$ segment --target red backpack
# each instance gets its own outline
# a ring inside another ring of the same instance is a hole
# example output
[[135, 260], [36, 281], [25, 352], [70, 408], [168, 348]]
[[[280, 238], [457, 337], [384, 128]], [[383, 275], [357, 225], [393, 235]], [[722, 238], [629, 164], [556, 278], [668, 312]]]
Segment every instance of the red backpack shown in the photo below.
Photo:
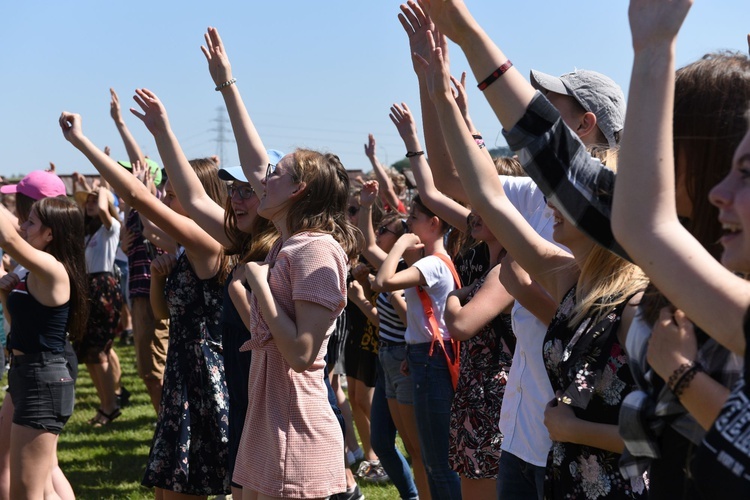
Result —
[[[417, 286], [417, 291], [423, 306], [424, 312], [429, 324], [430, 330], [432, 334], [432, 343], [428, 354], [431, 356], [436, 342], [439, 343], [445, 355], [448, 368], [454, 390], [457, 386], [459, 373], [460, 347], [460, 341], [453, 339], [449, 341], [453, 347], [454, 357], [452, 361], [444, 346], [444, 341], [440, 332], [438, 324], [434, 314], [432, 302], [426, 291], [421, 286]], [[447, 255], [439, 253], [433, 255], [443, 261], [452, 273], [456, 287], [461, 288], [461, 281], [453, 263]]]

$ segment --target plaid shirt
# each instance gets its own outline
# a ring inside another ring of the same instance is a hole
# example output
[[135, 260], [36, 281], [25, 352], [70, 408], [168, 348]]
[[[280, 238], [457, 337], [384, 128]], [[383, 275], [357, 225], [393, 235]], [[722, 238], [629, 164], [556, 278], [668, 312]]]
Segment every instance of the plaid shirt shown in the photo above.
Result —
[[503, 132], [510, 148], [517, 153], [519, 159], [527, 173], [562, 214], [584, 233], [600, 245], [620, 256], [629, 260], [627, 254], [616, 241], [612, 233], [610, 224], [612, 197], [614, 186], [615, 174], [590, 155], [576, 134], [565, 125], [559, 113], [541, 93], [537, 92], [525, 114], [512, 130]]
[[[652, 369], [647, 363], [646, 354], [651, 331], [651, 327], [644, 319], [639, 311], [632, 324], [627, 336], [627, 346], [631, 371], [638, 386], [638, 390], [631, 392], [623, 402], [620, 413], [620, 433], [627, 445], [620, 462], [620, 470], [624, 477], [635, 477], [641, 475], [648, 467], [652, 459], [661, 457], [657, 442], [666, 425], [670, 425], [682, 436], [698, 445], [705, 435], [705, 431], [680, 403], [678, 398]], [[699, 346], [696, 359], [710, 377], [726, 387], [732, 387], [742, 375], [744, 362], [742, 357], [729, 351], [704, 334], [699, 333], [699, 337], [705, 339]]]
[[[559, 113], [541, 93], [537, 93], [523, 117], [512, 130], [504, 134], [509, 145], [517, 154], [526, 171], [555, 206], [578, 228], [603, 247], [624, 258], [631, 260], [614, 238], [610, 223], [612, 196], [614, 188], [615, 173], [602, 165], [600, 161], [590, 156], [582, 142], [563, 122]], [[623, 476], [630, 478], [640, 476], [647, 470], [652, 459], [660, 457], [658, 440], [666, 425], [670, 425], [681, 435], [698, 445], [706, 432], [681, 404], [679, 400], [647, 364], [646, 355], [651, 329], [639, 313], [632, 324], [626, 340], [630, 367], [638, 388], [623, 399], [620, 415], [620, 432], [627, 446], [621, 458], [620, 467]], [[730, 387], [741, 377], [744, 361], [709, 338], [699, 343], [697, 359], [707, 374], [726, 387]]]

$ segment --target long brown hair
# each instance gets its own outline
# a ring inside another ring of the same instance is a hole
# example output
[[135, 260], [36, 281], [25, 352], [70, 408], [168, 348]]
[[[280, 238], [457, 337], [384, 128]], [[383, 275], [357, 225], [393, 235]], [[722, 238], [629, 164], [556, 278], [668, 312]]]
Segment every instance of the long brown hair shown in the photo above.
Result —
[[[190, 160], [189, 162], [199, 179], [207, 195], [216, 203], [220, 206], [226, 204], [227, 194], [227, 185], [218, 176], [218, 169], [215, 161], [210, 158], [199, 158]], [[231, 269], [231, 262], [226, 252], [222, 249], [219, 271], [216, 277], [218, 281], [223, 283], [226, 279]]]
[[88, 289], [88, 281], [85, 260], [84, 233], [84, 220], [83, 215], [77, 204], [70, 200], [60, 197], [39, 199], [32, 207], [36, 212], [42, 225], [52, 230], [52, 240], [47, 246], [45, 250], [63, 264], [68, 274], [70, 281], [70, 311], [68, 323], [68, 329], [71, 340], [81, 339], [87, 326], [89, 312]]
[[715, 258], [720, 258], [721, 246], [717, 243], [721, 233], [721, 227], [718, 221], [718, 209], [709, 202], [708, 194], [711, 188], [723, 179], [731, 168], [733, 155], [747, 129], [746, 111], [750, 97], [750, 59], [742, 53], [721, 52], [707, 54], [700, 59], [678, 70], [676, 74], [673, 127], [675, 157], [686, 168], [683, 173], [688, 195], [692, 203], [692, 213], [686, 225], [688, 229]]
[[[683, 177], [688, 197], [692, 204], [692, 212], [689, 219], [681, 219], [687, 230], [718, 260], [722, 250], [718, 242], [722, 232], [718, 217], [718, 208], [711, 204], [708, 197], [709, 191], [725, 177], [731, 168], [733, 155], [748, 128], [746, 112], [750, 98], [750, 60], [746, 55], [736, 52], [707, 53], [700, 59], [676, 71], [673, 125], [674, 153], [676, 164], [678, 178]], [[646, 319], [651, 323], [656, 321], [660, 309], [670, 303], [654, 287], [650, 287], [642, 303]]]
[[346, 215], [350, 184], [348, 174], [337, 155], [298, 148], [293, 154], [294, 163], [292, 171], [293, 179], [297, 182], [305, 182], [304, 195], [290, 207], [287, 216], [287, 225], [291, 234], [307, 231], [330, 233], [341, 246], [351, 261], [355, 259], [362, 247], [364, 239], [359, 229], [349, 222]]
[[237, 219], [229, 197], [225, 205], [224, 226], [225, 233], [230, 241], [230, 246], [225, 249], [227, 255], [236, 256], [237, 261], [242, 263], [264, 260], [279, 235], [278, 231], [270, 220], [257, 215], [249, 232], [243, 232], [237, 226]]

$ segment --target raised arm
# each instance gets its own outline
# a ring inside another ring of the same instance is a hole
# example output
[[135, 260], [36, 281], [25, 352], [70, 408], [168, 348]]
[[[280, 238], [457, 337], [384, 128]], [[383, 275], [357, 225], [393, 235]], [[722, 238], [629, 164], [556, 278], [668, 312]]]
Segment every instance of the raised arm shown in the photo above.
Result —
[[406, 233], [399, 238], [396, 242], [378, 271], [373, 285], [375, 290], [383, 292], [402, 290], [408, 288], [426, 284], [425, 280], [418, 268], [412, 266], [402, 271], [397, 272], [398, 264], [406, 251], [421, 249], [424, 245], [420, 242], [419, 237], [412, 233]]
[[397, 210], [400, 201], [395, 191], [389, 174], [379, 161], [376, 155], [376, 142], [373, 134], [368, 134], [368, 143], [364, 145], [364, 151], [370, 162], [375, 176], [381, 187], [380, 194], [384, 202], [390, 206], [393, 211]]
[[504, 129], [509, 130], [519, 121], [524, 114], [535, 93], [534, 89], [515, 67], [509, 64], [509, 59], [489, 37], [473, 17], [462, 0], [420, 0], [421, 4], [434, 23], [437, 29], [460, 46], [466, 57], [478, 82], [488, 82], [488, 77], [492, 78], [494, 74], [498, 75], [484, 88], [480, 87]]
[[216, 86], [216, 90], [221, 92], [230, 118], [238, 150], [241, 165], [246, 176], [256, 193], [262, 193], [264, 189], [261, 183], [264, 177], [269, 159], [262, 141], [248, 113], [240, 94], [236, 80], [233, 76], [231, 66], [223, 43], [216, 28], [209, 27], [204, 35], [206, 43], [201, 49], [207, 60], [210, 74]]
[[372, 222], [372, 207], [378, 194], [379, 186], [378, 181], [366, 181], [362, 187], [359, 200], [360, 208], [358, 215], [357, 226], [364, 236], [365, 244], [362, 250], [362, 254], [365, 258], [375, 269], [379, 269], [388, 254], [377, 245]]
[[170, 126], [165, 106], [154, 93], [144, 89], [137, 89], [135, 99], [142, 111], [131, 110], [146, 126], [153, 135], [161, 158], [167, 171], [170, 182], [181, 204], [189, 216], [214, 239], [226, 247], [232, 246], [224, 230], [224, 207], [216, 203], [206, 192], [197, 175], [191, 166]]
[[101, 185], [96, 189], [97, 193], [97, 207], [98, 215], [104, 227], [109, 231], [112, 227], [113, 217], [110, 213], [109, 208], [109, 196], [111, 196], [109, 189], [103, 185]]
[[744, 317], [750, 301], [750, 285], [722, 267], [680, 223], [676, 212], [672, 114], [674, 95], [674, 75], [676, 36], [693, 1], [650, 2], [645, 0], [631, 0], [629, 13], [634, 46], [634, 60], [626, 118], [627, 132], [623, 138], [613, 208], [612, 224], [615, 237], [661, 292], [696, 324], [728, 349], [740, 354], [744, 353], [745, 343], [742, 327]]
[[140, 147], [128, 128], [121, 113], [121, 109], [118, 95], [113, 88], [110, 88], [111, 101], [110, 104], [110, 114], [119, 132], [124, 144], [131, 166], [138, 162], [146, 164], [145, 158]]
[[427, 60], [430, 56], [432, 32], [435, 28], [431, 20], [422, 7], [412, 0], [400, 6], [401, 13], [397, 16], [408, 37], [410, 53], [412, 57], [413, 68], [417, 76], [419, 89], [422, 122], [426, 151], [430, 161], [430, 167], [434, 175], [434, 181], [439, 190], [454, 199], [464, 202], [468, 201], [464, 192], [443, 138], [443, 134], [434, 105], [431, 100], [427, 88], [426, 76], [423, 68], [413, 60], [413, 54], [417, 54]]
[[451, 91], [449, 75], [443, 61], [441, 48], [433, 45], [430, 61], [418, 58], [429, 72], [429, 91], [438, 113], [445, 139], [472, 207], [482, 218], [505, 248], [527, 272], [556, 298], [560, 300], [575, 280], [574, 265], [563, 270], [565, 265], [571, 262], [572, 256], [542, 238], [528, 223], [513, 205], [507, 197], [492, 160], [480, 150], [466, 126]]
[[[183, 216], [172, 210], [151, 194], [147, 187], [99, 149], [83, 134], [80, 115], [63, 112], [59, 121], [65, 138], [88, 158], [92, 164], [123, 198], [127, 204], [133, 207], [185, 247], [199, 277], [204, 279], [213, 276], [218, 269], [221, 245], [213, 239], [190, 218]], [[167, 192], [166, 198], [170, 199], [175, 194]]]
[[[70, 284], [65, 266], [50, 254], [33, 246], [22, 237], [9, 219], [0, 213], [0, 247], [17, 262], [27, 268], [31, 274], [33, 280], [41, 286], [34, 286], [34, 296], [43, 304], [47, 306], [56, 306], [66, 303], [70, 296]], [[44, 228], [36, 215], [33, 211], [29, 218], [24, 224], [25, 231], [34, 231], [37, 238], [46, 238], [51, 242], [52, 234], [51, 228]], [[79, 243], [83, 246], [83, 240]]]
[[403, 102], [400, 107], [397, 103], [391, 106], [389, 115], [404, 143], [420, 196], [425, 205], [440, 218], [463, 233], [467, 231], [466, 220], [470, 210], [451, 199], [437, 189], [433, 181], [433, 176], [422, 149], [417, 135], [416, 126], [412, 115], [407, 105]]

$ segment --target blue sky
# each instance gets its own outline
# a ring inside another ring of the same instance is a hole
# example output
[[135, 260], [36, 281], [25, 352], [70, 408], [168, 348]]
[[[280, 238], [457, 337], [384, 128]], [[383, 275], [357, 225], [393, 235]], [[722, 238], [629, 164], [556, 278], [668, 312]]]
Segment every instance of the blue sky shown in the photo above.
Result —
[[[209, 76], [200, 47], [206, 26], [217, 26], [226, 44], [243, 97], [267, 147], [289, 151], [298, 145], [338, 153], [347, 168], [370, 170], [362, 148], [369, 132], [376, 135], [380, 160], [391, 164], [401, 158], [405, 149], [387, 115], [391, 103], [404, 101], [414, 109], [418, 107], [416, 80], [411, 68], [407, 40], [397, 17], [399, 1], [359, 0], [217, 2], [99, 1], [42, 2], [33, 0], [3, 5], [5, 44], [0, 54], [3, 119], [0, 123], [0, 175], [23, 174], [55, 162], [60, 173], [95, 172], [82, 155], [64, 141], [56, 120], [63, 109], [83, 115], [84, 132], [100, 147], [110, 145], [116, 159], [127, 157], [109, 114], [109, 86], [116, 88], [124, 108], [130, 106], [135, 87], [149, 87], [165, 102], [172, 125], [189, 158], [216, 154], [217, 121], [223, 103]], [[632, 62], [626, 0], [559, 2], [548, 0], [467, 0], [474, 15], [525, 75], [532, 68], [557, 75], [580, 67], [606, 73], [627, 90]], [[697, 0], [683, 29], [678, 46], [678, 64], [683, 65], [714, 49], [747, 50], [746, 35], [750, 28], [750, 3], [745, 0]], [[469, 74], [470, 111], [489, 146], [504, 145], [498, 123]], [[153, 139], [139, 120], [129, 115], [125, 119], [146, 153], [159, 161]], [[455, 45], [450, 55], [454, 74], [469, 68]], [[238, 164], [235, 144], [226, 142], [224, 164]]]

